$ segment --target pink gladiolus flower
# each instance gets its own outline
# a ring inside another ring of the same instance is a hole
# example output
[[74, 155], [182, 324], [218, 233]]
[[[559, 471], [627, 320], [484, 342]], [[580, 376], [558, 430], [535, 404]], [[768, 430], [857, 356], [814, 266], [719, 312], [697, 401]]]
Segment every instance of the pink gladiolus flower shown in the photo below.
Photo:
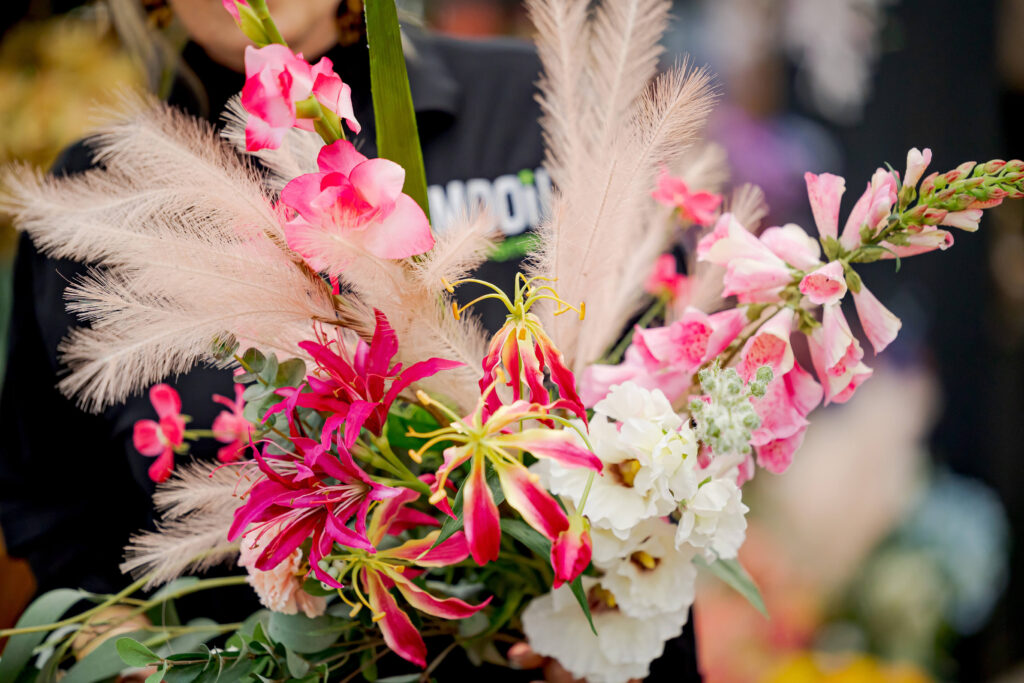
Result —
[[709, 226], [714, 219], [715, 213], [722, 201], [722, 196], [705, 191], [691, 192], [682, 178], [672, 177], [664, 166], [660, 172], [656, 189], [652, 193], [653, 198], [663, 204], [679, 211], [680, 216], [685, 220], [701, 226]]
[[777, 313], [762, 326], [757, 333], [748, 340], [741, 351], [740, 362], [736, 369], [745, 382], [750, 380], [761, 366], [769, 366], [775, 378], [781, 377], [790, 371], [794, 364], [794, 355], [790, 340], [791, 333], [795, 322], [795, 311], [787, 306]]
[[838, 261], [833, 261], [804, 276], [798, 288], [811, 302], [818, 305], [838, 303], [845, 295], [847, 291], [847, 285], [845, 281], [842, 264]]
[[246, 80], [241, 95], [241, 103], [250, 115], [246, 127], [246, 144], [249, 151], [279, 147], [287, 131], [295, 126], [313, 131], [313, 120], [297, 118], [296, 103], [315, 95], [322, 105], [344, 120], [353, 132], [358, 133], [360, 128], [352, 109], [349, 86], [343, 83], [334, 71], [332, 61], [324, 56], [316, 65], [311, 65], [299, 54], [295, 54], [284, 45], [270, 44], [260, 48], [247, 46], [245, 53]]
[[977, 231], [983, 213], [982, 209], [975, 208], [961, 211], [947, 213], [940, 223], [940, 225], [958, 228], [970, 232]]
[[825, 403], [834, 402], [844, 403], [852, 396], [856, 388], [871, 375], [872, 370], [862, 363], [863, 352], [858, 341], [853, 336], [844, 315], [838, 305], [826, 305], [824, 309], [822, 328], [815, 329], [808, 339], [812, 360], [819, 378], [825, 389]]
[[240, 15], [238, 7], [239, 4], [245, 7], [249, 7], [248, 0], [222, 0], [222, 4], [225, 10], [231, 14], [236, 23], [240, 21]]
[[689, 279], [684, 275], [678, 272], [676, 258], [671, 254], [662, 254], [656, 261], [652, 272], [645, 283], [645, 291], [656, 297], [664, 297], [671, 301], [686, 300], [690, 287]]
[[323, 614], [326, 609], [326, 599], [321, 596], [314, 596], [304, 591], [300, 580], [303, 554], [298, 548], [286, 559], [268, 572], [255, 568], [255, 562], [265, 548], [257, 537], [252, 543], [248, 537], [243, 537], [238, 565], [247, 569], [249, 583], [254, 589], [261, 603], [270, 610], [285, 614], [296, 614], [300, 611], [311, 619]]
[[[451, 473], [467, 461], [471, 462], [470, 472], [463, 485], [463, 516], [470, 552], [480, 566], [498, 557], [501, 533], [499, 511], [486, 480], [487, 463], [496, 472], [506, 501], [531, 526], [551, 541], [555, 541], [561, 533], [569, 528], [568, 518], [562, 508], [520, 461], [508, 455], [515, 451], [528, 452], [538, 458], [549, 458], [568, 468], [580, 467], [600, 472], [603, 464], [593, 453], [577, 444], [577, 436], [570, 430], [555, 430], [542, 426], [512, 430], [513, 426], [531, 420], [547, 420], [551, 409], [564, 401], [549, 406], [520, 401], [499, 408], [486, 417], [487, 395], [495, 391], [502, 378], [498, 377], [481, 397], [475, 412], [425, 436], [430, 438], [427, 447], [448, 441], [453, 444], [444, 451], [444, 461], [437, 473], [430, 502], [440, 507], [447, 504], [446, 482]], [[449, 413], [448, 409], [424, 395], [420, 398]], [[410, 455], [415, 459], [422, 455], [422, 450]]]
[[227, 445], [218, 450], [218, 458], [220, 462], [227, 463], [238, 460], [250, 442], [253, 429], [251, 423], [243, 416], [244, 406], [244, 401], [242, 397], [244, 390], [243, 385], [235, 384], [235, 400], [219, 395], [213, 395], [213, 401], [225, 406], [229, 409], [221, 412], [214, 420], [212, 427], [214, 438]]
[[288, 246], [304, 257], [311, 267], [335, 277], [354, 259], [365, 253], [384, 259], [402, 259], [429, 251], [435, 243], [425, 213], [412, 198], [402, 193], [405, 171], [401, 166], [387, 159], [369, 159], [358, 152], [349, 141], [340, 140], [321, 149], [318, 158], [319, 173], [302, 175], [289, 182], [281, 191], [281, 201], [299, 214], [284, 226]]
[[853, 207], [844, 228], [840, 241], [843, 247], [849, 250], [856, 248], [861, 243], [861, 229], [867, 225], [873, 235], [881, 228], [890, 215], [891, 209], [897, 198], [896, 180], [892, 173], [884, 169], [878, 168], [872, 178], [865, 191]]
[[167, 480], [173, 470], [175, 449], [184, 443], [185, 422], [181, 414], [181, 401], [177, 391], [167, 384], [158, 384], [151, 387], [148, 395], [160, 421], [146, 419], [137, 421], [134, 425], [133, 434], [133, 445], [145, 457], [158, 457], [148, 470], [148, 476], [155, 482], [159, 483]]
[[862, 285], [861, 291], [853, 294], [855, 306], [865, 334], [872, 345], [876, 354], [880, 353], [895, 339], [902, 324], [900, 319], [879, 302], [866, 286]]
[[804, 229], [794, 224], [788, 224], [781, 227], [771, 227], [762, 232], [758, 239], [777, 256], [789, 265], [801, 270], [812, 270], [818, 268], [821, 264], [821, 249], [817, 240], [808, 235]]
[[552, 545], [552, 562], [555, 572], [553, 583], [553, 588], [557, 588], [564, 583], [572, 582], [578, 576], [589, 566], [592, 555], [592, 541], [589, 531], [589, 521], [577, 514], [570, 518], [569, 527], [558, 535]]
[[313, 358], [316, 368], [299, 387], [279, 389], [277, 393], [285, 399], [269, 409], [268, 414], [285, 411], [291, 424], [296, 406], [328, 413], [321, 435], [321, 446], [327, 447], [336, 431], [347, 449], [354, 444], [362, 428], [380, 436], [392, 404], [401, 392], [413, 383], [442, 371], [462, 366], [459, 362], [435, 358], [419, 362], [403, 369], [401, 364], [390, 365], [398, 349], [397, 336], [382, 312], [375, 310], [376, 324], [373, 338], [369, 344], [360, 340], [351, 359], [338, 342], [318, 341], [303, 341], [298, 345]]
[[[244, 496], [245, 503], [236, 509], [228, 537], [233, 540], [245, 535], [249, 543], [260, 543], [262, 550], [251, 566], [262, 571], [270, 571], [286, 560], [306, 539], [311, 539], [309, 561], [312, 569], [322, 581], [329, 578], [317, 564], [331, 549], [336, 542], [344, 546], [374, 552], [374, 545], [366, 536], [366, 517], [372, 501], [384, 501], [400, 494], [403, 490], [378, 484], [356, 465], [351, 455], [339, 439], [337, 443], [338, 456], [330, 453], [314, 440], [293, 436], [294, 453], [276, 454], [277, 448], [254, 449], [257, 480]], [[347, 525], [354, 519], [354, 529]]]
[[907, 158], [905, 175], [903, 181], [904, 186], [916, 187], [918, 182], [932, 160], [932, 152], [928, 147], [922, 152], [915, 147], [908, 151]]
[[840, 176], [827, 173], [819, 175], [808, 172], [804, 176], [807, 187], [809, 200], [816, 225], [820, 236], [838, 238], [838, 224], [841, 198], [845, 190], [845, 179]]
[[[421, 539], [413, 539], [391, 548], [377, 551], [371, 558], [357, 553], [342, 558], [345, 568], [337, 580], [329, 576], [327, 583], [341, 587], [340, 581], [348, 577], [349, 584], [361, 586], [361, 591], [356, 591], [357, 602], [353, 603], [352, 617], [364, 607], [370, 610], [389, 648], [401, 657], [421, 667], [425, 667], [427, 651], [423, 639], [407, 614], [400, 607], [390, 589], [394, 588], [410, 606], [422, 612], [449, 620], [468, 618], [490, 603], [490, 598], [476, 607], [456, 598], [439, 599], [412, 582], [409, 569], [416, 567], [442, 567], [462, 562], [469, 554], [464, 533], [460, 531], [435, 546], [440, 530], [434, 530]], [[379, 505], [373, 515], [368, 534], [371, 542], [378, 546], [400, 517], [406, 505], [420, 497], [416, 492], [404, 490], [401, 494]]]

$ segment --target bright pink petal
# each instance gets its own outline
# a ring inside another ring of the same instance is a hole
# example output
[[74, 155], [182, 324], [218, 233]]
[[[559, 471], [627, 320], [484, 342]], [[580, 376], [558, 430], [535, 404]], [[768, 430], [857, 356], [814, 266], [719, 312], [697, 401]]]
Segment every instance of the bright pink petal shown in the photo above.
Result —
[[745, 258], [737, 258], [726, 262], [726, 272], [723, 278], [723, 296], [741, 295], [766, 290], [770, 290], [789, 284], [793, 278], [792, 272], [779, 259], [778, 263], [762, 261]]
[[745, 381], [749, 381], [761, 366], [770, 366], [775, 378], [779, 378], [789, 372], [794, 363], [794, 355], [790, 341], [790, 337], [794, 326], [795, 316], [793, 309], [786, 307], [777, 313], [763, 325], [759, 331], [748, 340], [741, 351], [740, 362], [736, 369]]
[[561, 507], [547, 491], [535, 481], [536, 475], [531, 474], [523, 465], [507, 465], [503, 463], [495, 465], [507, 502], [520, 513], [525, 521], [548, 539], [553, 540], [569, 526], [567, 516]]
[[150, 400], [160, 418], [180, 415], [181, 409], [181, 400], [177, 391], [167, 384], [156, 384], [150, 388], [149, 395]]
[[845, 296], [847, 289], [842, 264], [838, 261], [833, 261], [804, 276], [798, 288], [812, 303], [819, 305], [838, 303]]
[[892, 173], [884, 169], [878, 168], [872, 178], [865, 191], [855, 204], [844, 227], [840, 240], [843, 247], [849, 250], [856, 248], [861, 243], [861, 229], [866, 226], [874, 234], [880, 222], [888, 216], [897, 197], [896, 180]]
[[589, 566], [592, 556], [592, 539], [582, 519], [578, 516], [571, 519], [569, 528], [559, 534], [552, 544], [551, 560], [555, 572], [553, 587], [557, 588], [564, 583], [571, 582]]
[[375, 616], [384, 615], [378, 622], [385, 641], [389, 648], [401, 657], [422, 668], [426, 667], [426, 646], [407, 614], [400, 609], [395, 599], [375, 572], [363, 570], [362, 575], [370, 606]]
[[406, 560], [418, 566], [429, 567], [443, 567], [461, 562], [469, 556], [469, 547], [464, 533], [460, 531], [436, 546], [434, 544], [440, 532], [434, 530], [422, 539], [410, 540], [397, 547], [380, 552], [380, 556]]
[[312, 173], [300, 175], [288, 182], [281, 191], [280, 198], [285, 205], [299, 213], [302, 218], [309, 222], [318, 224], [320, 220], [320, 211], [313, 206], [312, 201], [320, 195], [322, 182], [326, 175], [322, 173]]
[[735, 339], [745, 326], [747, 322], [745, 311], [738, 309], [727, 309], [727, 310], [712, 314], [709, 318], [713, 331], [708, 340], [707, 348], [702, 362], [706, 362], [717, 356]]
[[337, 172], [348, 176], [357, 165], [367, 161], [367, 157], [357, 151], [352, 143], [346, 140], [339, 140], [331, 144], [323, 147], [320, 151], [318, 157], [318, 167], [323, 172]]
[[827, 173], [817, 175], [809, 172], [804, 175], [810, 203], [819, 234], [824, 237], [838, 238], [838, 223], [841, 197], [845, 191], [845, 178]]
[[823, 398], [823, 387], [813, 378], [814, 377], [796, 362], [792, 368], [785, 376], [786, 387], [793, 405], [802, 415], [806, 416], [820, 404]]
[[[225, 10], [228, 11], [236, 22], [240, 21], [240, 13], [235, 0], [222, 0], [222, 4]], [[248, 6], [246, 1], [240, 0], [242, 5]]]
[[417, 586], [397, 572], [389, 573], [396, 587], [410, 605], [419, 611], [446, 619], [465, 619], [480, 611], [490, 602], [491, 598], [478, 605], [474, 606], [456, 598], [439, 599]]
[[377, 207], [385, 207], [389, 208], [394, 205], [402, 190], [405, 177], [405, 169], [395, 162], [381, 158], [370, 159], [355, 166], [349, 174], [349, 178], [364, 198], [371, 204]]
[[169, 477], [173, 469], [174, 463], [174, 451], [168, 446], [159, 456], [148, 469], [148, 475], [153, 482], [160, 483], [166, 481]]
[[474, 459], [470, 474], [464, 484], [463, 493], [463, 514], [466, 534], [474, 561], [479, 565], [483, 565], [498, 558], [500, 547], [500, 538], [501, 534], [499, 512], [486, 481], [483, 459], [479, 457]]
[[805, 232], [804, 229], [794, 224], [788, 224], [781, 227], [771, 227], [765, 230], [760, 236], [760, 240], [777, 256], [790, 265], [801, 270], [812, 270], [817, 268], [820, 264], [821, 249], [817, 241]]
[[361, 242], [368, 252], [380, 258], [391, 259], [402, 259], [427, 252], [434, 247], [434, 238], [431, 232], [429, 222], [420, 206], [409, 195], [401, 194], [396, 198], [394, 210], [382, 221], [373, 223], [362, 233]]
[[551, 459], [568, 468], [586, 468], [600, 473], [603, 463], [595, 454], [578, 444], [576, 435], [568, 430], [555, 430], [543, 428], [532, 428], [494, 438], [504, 446], [522, 449], [537, 457]]
[[143, 456], [153, 457], [159, 455], [163, 450], [165, 445], [161, 437], [162, 434], [158, 423], [153, 420], [146, 419], [137, 421], [134, 425], [133, 432], [133, 445]]
[[841, 363], [850, 352], [850, 348], [856, 343], [842, 310], [838, 304], [824, 306], [822, 324], [824, 348], [825, 352], [826, 368], [831, 370]]
[[872, 345], [876, 354], [881, 353], [896, 337], [902, 325], [901, 320], [879, 302], [866, 286], [862, 285], [861, 291], [853, 294], [855, 306], [865, 334]]
[[791, 463], [795, 453], [802, 444], [807, 429], [801, 429], [787, 438], [777, 439], [760, 446], [756, 446], [757, 462], [760, 466], [773, 473], [780, 474], [786, 471]]

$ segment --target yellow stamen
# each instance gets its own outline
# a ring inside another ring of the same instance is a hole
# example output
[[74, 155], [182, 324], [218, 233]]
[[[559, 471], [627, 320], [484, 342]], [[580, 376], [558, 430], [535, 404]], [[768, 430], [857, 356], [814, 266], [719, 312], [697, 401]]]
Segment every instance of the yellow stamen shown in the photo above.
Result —
[[611, 466], [611, 470], [617, 475], [622, 484], [628, 487], [633, 487], [636, 475], [641, 467], [641, 463], [635, 459], [631, 459]]
[[380, 612], [382, 613], [378, 613], [374, 614], [371, 618], [372, 623], [376, 623], [380, 621], [386, 617], [386, 613]]
[[658, 560], [645, 551], [637, 551], [630, 556], [630, 560], [635, 564], [639, 565], [646, 570], [654, 570], [658, 564]]
[[418, 464], [422, 464], [422, 456], [417, 450], [409, 449], [408, 455], [411, 460]]

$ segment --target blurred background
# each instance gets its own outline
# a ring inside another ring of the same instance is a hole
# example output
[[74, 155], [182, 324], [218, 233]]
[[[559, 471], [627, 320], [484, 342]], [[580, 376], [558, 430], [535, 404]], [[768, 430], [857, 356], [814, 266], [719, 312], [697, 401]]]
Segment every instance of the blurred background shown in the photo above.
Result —
[[[991, 212], [977, 235], [957, 234], [957, 246], [939, 258], [911, 259], [896, 278], [890, 262], [873, 265], [864, 272], [874, 291], [905, 323], [900, 337], [883, 359], [868, 362], [877, 372], [847, 407], [819, 411], [793, 467], [783, 478], [761, 473], [750, 487], [751, 527], [741, 558], [761, 586], [772, 617], [767, 621], [730, 590], [709, 581], [700, 591], [696, 611], [700, 659], [708, 681], [1024, 681], [1024, 487], [1024, 210], [1015, 202]], [[755, 182], [765, 189], [773, 220], [812, 225], [802, 174], [805, 170], [834, 172], [847, 177], [849, 205], [875, 168], [885, 161], [902, 170], [907, 148], [929, 146], [935, 152], [934, 170], [948, 170], [962, 161], [1024, 157], [1024, 138], [1017, 120], [1024, 98], [1024, 0], [676, 0], [664, 58], [673, 62], [686, 54], [715, 71], [721, 98], [709, 132], [729, 153], [734, 182]], [[9, 1], [0, 47], [0, 161], [49, 166], [63, 147], [85, 135], [91, 108], [111, 101], [120, 85], [159, 89], [169, 81], [160, 68], [184, 42], [169, 10], [158, 0], [109, 0], [139, 4], [144, 19], [167, 37], [159, 47], [115, 24], [106, 5], [68, 0]], [[399, 0], [406, 16], [446, 34], [474, 40], [500, 34], [529, 38], [530, 26], [519, 4], [510, 0]], [[34, 588], [27, 568], [0, 553], [0, 628], [13, 622]], [[0, 344], [6, 344], [14, 234], [6, 224], [0, 231]]]

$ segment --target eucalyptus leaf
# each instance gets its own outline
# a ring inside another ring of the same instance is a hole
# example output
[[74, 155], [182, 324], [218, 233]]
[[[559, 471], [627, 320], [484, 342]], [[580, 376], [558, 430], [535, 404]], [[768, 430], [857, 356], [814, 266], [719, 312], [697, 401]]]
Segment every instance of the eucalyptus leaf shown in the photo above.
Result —
[[168, 670], [167, 664], [164, 664], [155, 672], [149, 676], [145, 679], [145, 683], [160, 683], [163, 681], [166, 674]]
[[719, 559], [711, 563], [706, 562], [702, 557], [698, 556], [694, 559], [698, 566], [704, 567], [735, 590], [741, 595], [766, 618], [769, 616], [762, 596], [756, 584], [739, 562], [734, 559], [725, 560]]
[[290, 675], [294, 678], [301, 678], [309, 672], [310, 667], [310, 663], [299, 655], [293, 649], [286, 647], [286, 664]]
[[[16, 624], [16, 628], [26, 628], [56, 622], [75, 604], [88, 596], [85, 592], [73, 589], [58, 589], [44, 594], [31, 603]], [[10, 637], [0, 659], [0, 683], [14, 683], [20, 673], [29, 662], [36, 647], [41, 644], [47, 635], [45, 631], [22, 634]]]
[[298, 653], [305, 654], [320, 652], [330, 646], [337, 640], [345, 622], [326, 616], [322, 616], [311, 619], [303, 614], [288, 615], [276, 613], [271, 613], [268, 624], [268, 633], [273, 639]]
[[138, 641], [128, 637], [117, 638], [115, 644], [115, 648], [118, 654], [124, 663], [133, 667], [145, 667], [160, 661], [160, 657], [145, 645]]

